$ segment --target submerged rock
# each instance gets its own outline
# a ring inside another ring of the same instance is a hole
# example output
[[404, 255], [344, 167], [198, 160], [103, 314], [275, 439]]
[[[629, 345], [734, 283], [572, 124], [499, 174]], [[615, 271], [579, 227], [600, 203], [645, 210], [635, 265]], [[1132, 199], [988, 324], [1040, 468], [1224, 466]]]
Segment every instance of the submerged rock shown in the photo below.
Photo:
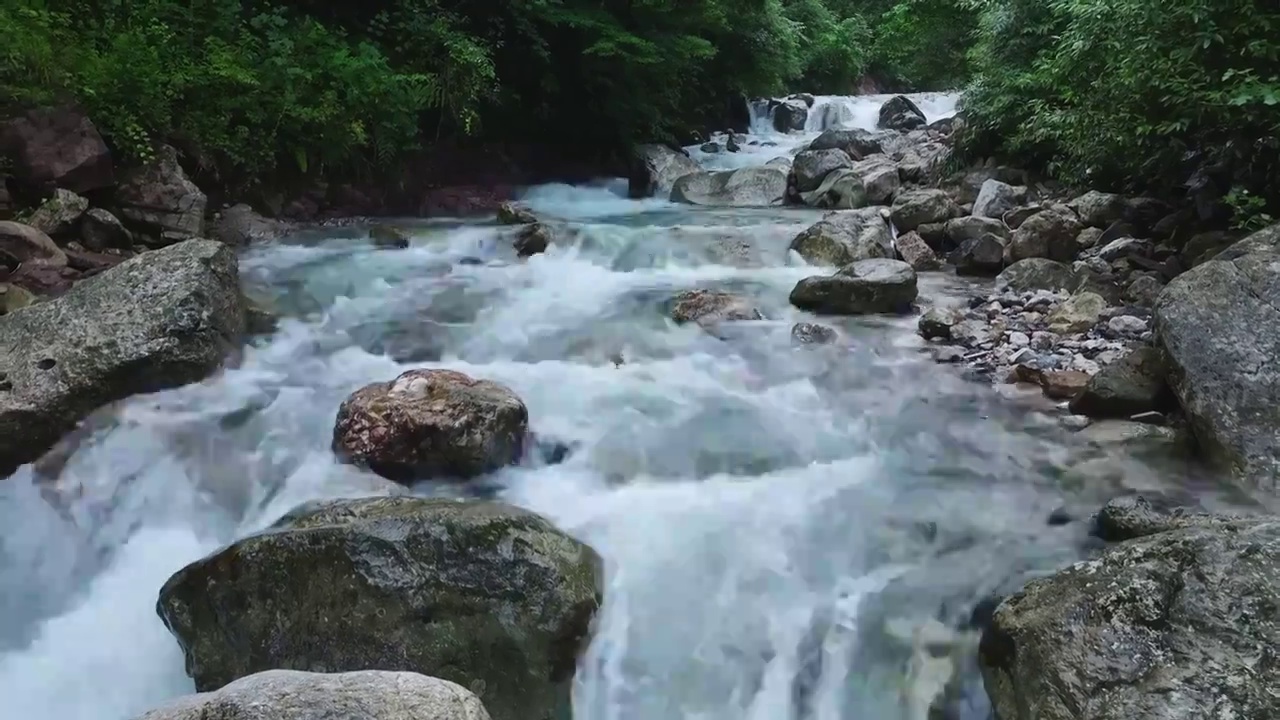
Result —
[[790, 302], [800, 309], [823, 314], [846, 315], [908, 312], [917, 295], [917, 279], [915, 271], [905, 262], [888, 259], [870, 259], [856, 262], [842, 268], [833, 275], [804, 278], [796, 285], [790, 296]]
[[77, 284], [63, 296], [0, 318], [0, 476], [10, 474], [18, 465], [33, 461], [93, 410], [115, 400], [199, 381], [219, 367], [229, 352], [240, 344], [246, 326], [234, 252], [221, 243], [205, 240], [192, 240], [134, 258]]
[[379, 247], [401, 249], [409, 247], [410, 243], [410, 235], [402, 229], [394, 226], [383, 224], [375, 224], [369, 228], [369, 236], [375, 245]]
[[523, 226], [519, 231], [513, 245], [519, 257], [527, 257], [545, 252], [551, 243], [552, 233], [550, 227], [543, 223], [537, 222]]
[[1216, 528], [1193, 527], [1161, 533], [1119, 545], [1098, 559], [1079, 563], [1050, 577], [1034, 581], [1001, 604], [980, 643], [980, 660], [984, 682], [997, 716], [1004, 720], [1170, 720], [1185, 718], [1280, 718], [1276, 670], [1267, 657], [1280, 640], [1280, 586], [1273, 581], [1280, 569], [1280, 522], [1271, 519], [1230, 521]]
[[295, 509], [263, 533], [244, 538], [178, 571], [160, 590], [157, 611], [184, 651], [187, 669], [199, 691], [213, 690], [254, 673], [277, 668], [333, 673], [371, 669], [418, 672], [472, 688], [494, 720], [548, 720], [568, 711], [569, 688], [579, 654], [586, 648], [593, 616], [601, 603], [602, 569], [598, 555], [536, 514], [501, 503], [395, 496], [314, 502]]
[[1231, 259], [1213, 259], [1175, 278], [1160, 294], [1154, 310], [1155, 335], [1170, 363], [1168, 380], [1189, 420], [1197, 442], [1209, 457], [1239, 474], [1246, 486], [1275, 490], [1280, 472], [1280, 372], [1274, 360], [1280, 356], [1280, 254], [1267, 243], [1280, 240], [1280, 224], [1240, 242], [1246, 254], [1236, 255], [1231, 248], [1222, 253]]
[[244, 677], [215, 691], [183, 697], [144, 714], [137, 720], [318, 720], [322, 718], [349, 720], [490, 720], [481, 702], [472, 692], [455, 683], [415, 673], [371, 670], [340, 673], [317, 673], [275, 669]]
[[700, 171], [684, 175], [675, 181], [671, 193], [671, 201], [700, 205], [734, 207], [763, 207], [781, 205], [785, 197], [787, 185], [787, 173], [775, 167], [750, 167], [723, 171]]
[[677, 294], [673, 299], [671, 310], [671, 318], [678, 324], [693, 323], [708, 326], [724, 322], [758, 320], [764, 317], [746, 298], [730, 293], [706, 290], [689, 290]]
[[506, 386], [449, 370], [408, 370], [390, 382], [371, 383], [353, 393], [339, 407], [333, 433], [333, 450], [340, 459], [364, 467], [386, 478], [403, 483], [432, 478], [468, 479], [520, 462], [528, 429], [528, 411], [522, 400]]
[[796, 324], [791, 328], [790, 335], [791, 340], [794, 345], [824, 345], [834, 343], [838, 337], [837, 331], [830, 327], [815, 323], [802, 322]]
[[685, 154], [661, 144], [644, 144], [633, 148], [629, 173], [628, 191], [631, 198], [662, 197], [669, 196], [676, 180], [689, 173], [697, 172], [701, 169], [699, 165]]

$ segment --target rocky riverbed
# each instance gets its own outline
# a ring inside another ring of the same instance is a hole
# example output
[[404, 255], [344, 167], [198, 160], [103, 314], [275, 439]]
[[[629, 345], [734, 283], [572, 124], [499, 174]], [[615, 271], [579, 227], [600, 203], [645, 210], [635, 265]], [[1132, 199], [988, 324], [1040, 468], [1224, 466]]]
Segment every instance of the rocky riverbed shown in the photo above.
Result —
[[321, 711], [348, 717], [478, 720], [710, 717], [1090, 718], [1267, 717], [1277, 714], [1273, 517], [1276, 437], [1274, 347], [1280, 226], [1246, 236], [1200, 225], [1189, 211], [1161, 200], [1069, 189], [994, 162], [953, 168], [954, 96], [835, 98], [800, 95], [757, 103], [751, 134], [716, 134], [693, 148], [637, 147], [630, 178], [587, 186], [530, 187], [492, 216], [290, 226], [239, 204], [212, 211], [171, 148], [142, 168], [117, 168], [87, 117], [33, 113], [6, 129], [18, 218], [0, 221], [0, 500], [0, 579], [0, 643], [0, 693], [30, 717], [173, 720]]

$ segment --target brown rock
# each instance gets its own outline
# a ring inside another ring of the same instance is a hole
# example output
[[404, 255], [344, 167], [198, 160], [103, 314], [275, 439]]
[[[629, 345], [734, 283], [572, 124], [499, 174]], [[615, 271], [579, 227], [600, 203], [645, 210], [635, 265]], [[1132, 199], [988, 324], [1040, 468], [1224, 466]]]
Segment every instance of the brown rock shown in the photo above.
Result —
[[921, 235], [914, 231], [901, 234], [896, 238], [895, 243], [899, 256], [915, 270], [919, 271], [936, 270], [942, 268], [942, 262]]
[[719, 322], [753, 320], [763, 319], [761, 313], [744, 298], [730, 293], [704, 290], [692, 290], [679, 293], [675, 296], [671, 314], [673, 320], [680, 324], [695, 322], [701, 325], [714, 324]]
[[1065, 400], [1073, 398], [1084, 390], [1091, 377], [1086, 373], [1074, 370], [1053, 370], [1043, 372], [1040, 379], [1040, 383], [1047, 397], [1058, 400]]
[[28, 225], [11, 221], [0, 221], [0, 263], [13, 267], [20, 265], [38, 265], [57, 268], [66, 266], [67, 260], [65, 253], [59, 248], [49, 236], [37, 229]]
[[471, 478], [519, 462], [528, 430], [528, 408], [511, 389], [491, 381], [474, 379], [462, 373], [448, 370], [409, 370], [390, 382], [373, 383], [354, 392], [339, 408], [333, 434], [333, 450], [340, 459], [366, 468], [393, 481], [405, 483], [428, 478]]
[[73, 242], [65, 250], [69, 267], [82, 273], [84, 277], [89, 277], [119, 264], [127, 258], [121, 255], [91, 252], [78, 247]]
[[114, 183], [112, 162], [108, 148], [93, 123], [83, 114], [71, 108], [45, 108], [31, 111], [9, 122], [0, 135], [0, 150], [14, 159], [14, 175], [21, 183], [42, 191], [58, 187], [81, 193], [108, 187]]
[[24, 264], [10, 275], [9, 282], [23, 288], [36, 296], [45, 297], [52, 297], [61, 295], [71, 288], [74, 281], [80, 277], [80, 273], [69, 266], [57, 267], [35, 264]]

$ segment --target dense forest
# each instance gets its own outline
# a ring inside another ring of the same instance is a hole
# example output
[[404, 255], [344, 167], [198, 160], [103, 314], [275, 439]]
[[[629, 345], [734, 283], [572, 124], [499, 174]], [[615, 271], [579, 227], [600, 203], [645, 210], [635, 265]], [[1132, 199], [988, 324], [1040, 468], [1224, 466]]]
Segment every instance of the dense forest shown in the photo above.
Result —
[[615, 155], [637, 140], [675, 141], [726, 123], [735, 99], [791, 92], [850, 93], [865, 77], [890, 90], [966, 89], [963, 148], [974, 157], [998, 154], [1070, 181], [1123, 188], [1185, 184], [1197, 167], [1232, 185], [1232, 203], [1256, 217], [1264, 209], [1264, 189], [1280, 170], [1280, 7], [1270, 0], [470, 0], [22, 0], [0, 4], [0, 25], [8, 30], [0, 55], [0, 110], [71, 100], [84, 106], [121, 156], [145, 159], [154, 140], [165, 140], [229, 187], [269, 178], [335, 173], [356, 177], [376, 173], [418, 147], [440, 143], [535, 142], [572, 154]]

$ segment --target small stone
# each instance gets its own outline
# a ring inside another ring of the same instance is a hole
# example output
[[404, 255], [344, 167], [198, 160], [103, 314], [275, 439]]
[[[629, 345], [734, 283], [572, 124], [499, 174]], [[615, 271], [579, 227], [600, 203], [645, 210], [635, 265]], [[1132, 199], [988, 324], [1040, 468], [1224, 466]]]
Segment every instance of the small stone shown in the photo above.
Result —
[[1083, 356], [1075, 356], [1071, 361], [1069, 365], [1071, 369], [1083, 372], [1091, 376], [1097, 374], [1101, 369], [1098, 363]]
[[1117, 337], [1137, 336], [1147, 331], [1148, 327], [1148, 323], [1140, 318], [1123, 314], [1122, 316], [1113, 317], [1108, 323], [1107, 327], [1110, 334]]
[[961, 320], [961, 314], [954, 309], [933, 307], [926, 311], [921, 317], [918, 323], [918, 333], [926, 339], [950, 339], [952, 327]]
[[1085, 387], [1089, 380], [1089, 374], [1076, 370], [1050, 370], [1041, 373], [1041, 384], [1047, 397], [1052, 399], [1063, 400], [1069, 399], [1080, 393]]
[[1015, 331], [1010, 333], [1009, 334], [1008, 343], [1015, 348], [1022, 348], [1030, 345], [1030, 338], [1024, 333]]
[[934, 359], [938, 362], [951, 364], [961, 362], [965, 359], [966, 353], [963, 348], [952, 346], [944, 346], [933, 349], [933, 353]]
[[791, 330], [790, 335], [791, 340], [794, 345], [800, 345], [829, 344], [834, 342], [838, 336], [836, 330], [827, 326], [815, 323], [802, 322], [794, 325]]

